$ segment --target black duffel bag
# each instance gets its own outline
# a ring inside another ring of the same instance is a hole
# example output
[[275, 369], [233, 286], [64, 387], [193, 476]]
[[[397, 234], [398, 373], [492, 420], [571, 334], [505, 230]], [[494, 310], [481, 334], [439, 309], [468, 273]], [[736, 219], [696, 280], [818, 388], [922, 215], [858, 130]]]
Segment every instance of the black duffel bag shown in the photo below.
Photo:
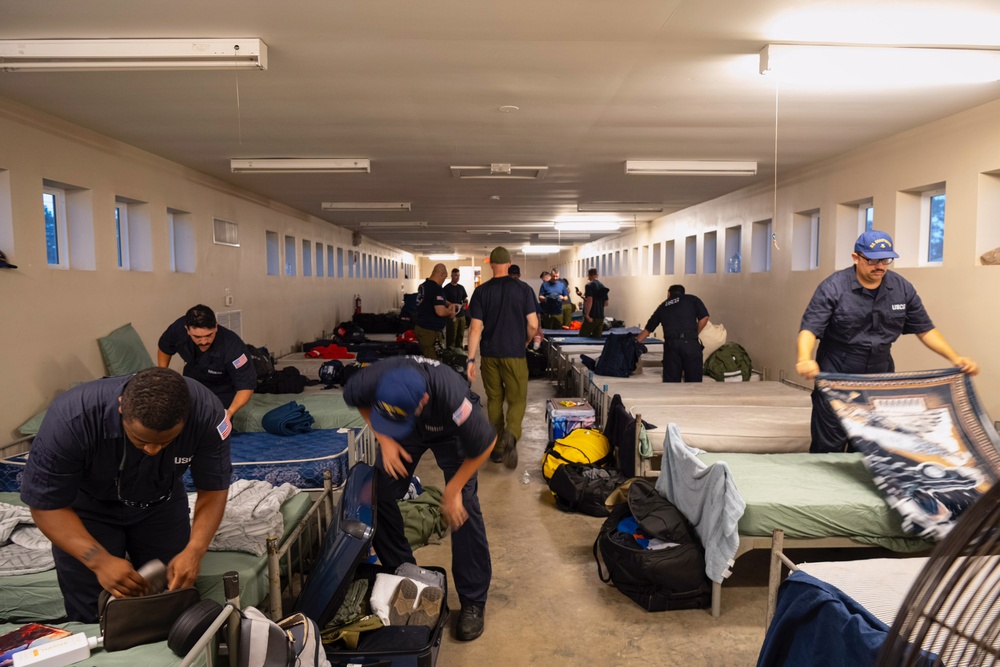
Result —
[[[651, 482], [638, 477], [632, 481], [627, 493], [627, 502], [617, 505], [605, 521], [593, 546], [601, 581], [612, 583], [620, 591], [648, 611], [705, 608], [711, 604], [711, 588], [705, 572], [704, 551], [693, 529], [680, 511], [670, 502], [658, 494]], [[619, 531], [619, 522], [630, 516], [634, 517], [641, 535], [677, 544], [660, 549], [645, 549], [638, 543], [633, 533]], [[602, 558], [608, 572], [606, 577], [601, 567]]]
[[581, 463], [566, 463], [556, 468], [547, 484], [555, 497], [556, 506], [563, 511], [576, 512], [599, 517], [606, 517], [610, 514], [604, 502], [615, 490], [625, 482], [625, 477], [619, 470]]

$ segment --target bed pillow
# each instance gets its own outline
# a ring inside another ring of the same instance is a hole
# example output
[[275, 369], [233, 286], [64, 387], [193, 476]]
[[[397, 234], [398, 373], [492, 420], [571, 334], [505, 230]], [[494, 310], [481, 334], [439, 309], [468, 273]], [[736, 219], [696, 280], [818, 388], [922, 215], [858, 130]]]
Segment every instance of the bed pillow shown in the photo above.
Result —
[[115, 376], [132, 374], [140, 370], [154, 366], [152, 359], [130, 322], [98, 340], [99, 345], [108, 376]]
[[47, 409], [35, 415], [16, 429], [23, 436], [33, 435], [37, 434], [41, 424], [46, 414]]

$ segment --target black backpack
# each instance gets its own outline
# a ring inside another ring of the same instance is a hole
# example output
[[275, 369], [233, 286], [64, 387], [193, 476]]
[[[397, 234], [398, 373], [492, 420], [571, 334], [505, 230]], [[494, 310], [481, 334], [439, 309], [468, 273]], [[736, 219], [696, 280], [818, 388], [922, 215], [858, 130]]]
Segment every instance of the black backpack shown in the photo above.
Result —
[[287, 366], [278, 371], [272, 372], [263, 383], [259, 377], [257, 393], [288, 394], [295, 394], [302, 393], [310, 380], [305, 376], [295, 367], [291, 366]]
[[275, 360], [266, 347], [256, 347], [247, 343], [247, 348], [248, 354], [253, 363], [257, 376], [258, 388], [269, 380], [270, 376], [275, 372]]
[[[674, 505], [658, 494], [651, 481], [636, 477], [628, 489], [627, 502], [617, 505], [605, 521], [594, 544], [594, 553], [601, 581], [612, 583], [620, 591], [648, 611], [703, 608], [708, 607], [711, 601], [711, 588], [705, 572], [704, 550], [688, 521]], [[632, 534], [618, 530], [619, 523], [628, 516], [634, 517], [642, 534], [649, 538], [656, 538], [678, 545], [654, 550], [643, 548]], [[601, 568], [601, 558], [607, 568], [607, 578]]]
[[624, 475], [617, 469], [579, 463], [567, 463], [556, 468], [548, 482], [549, 487], [555, 497], [556, 506], [563, 511], [580, 513], [600, 517], [606, 517], [610, 514], [604, 502], [614, 491], [626, 481]]
[[544, 377], [548, 369], [546, 356], [539, 351], [530, 349], [526, 350], [526, 357], [529, 379], [538, 379]]

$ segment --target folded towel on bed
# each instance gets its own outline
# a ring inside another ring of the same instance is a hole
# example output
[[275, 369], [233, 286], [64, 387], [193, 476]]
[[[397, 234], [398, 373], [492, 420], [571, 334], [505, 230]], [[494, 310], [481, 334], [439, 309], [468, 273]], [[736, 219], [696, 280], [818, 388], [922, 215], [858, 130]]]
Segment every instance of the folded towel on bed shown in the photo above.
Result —
[[0, 576], [27, 574], [46, 571], [54, 567], [50, 542], [34, 524], [29, 508], [0, 502]]
[[[268, 482], [251, 480], [237, 480], [230, 486], [224, 516], [209, 547], [210, 551], [239, 551], [261, 556], [266, 553], [266, 539], [272, 535], [280, 537], [284, 534], [284, 519], [280, 510], [282, 503], [301, 491], [290, 484], [283, 484], [276, 487]], [[197, 494], [193, 493], [188, 495], [190, 511], [192, 518]]]
[[265, 431], [277, 435], [288, 436], [310, 432], [315, 420], [305, 407], [292, 400], [291, 402], [268, 411], [261, 420], [262, 425]]
[[693, 525], [705, 549], [706, 575], [713, 581], [720, 584], [730, 574], [739, 543], [738, 523], [744, 512], [746, 505], [737, 488], [728, 465], [721, 461], [708, 466], [695, 455], [701, 452], [684, 443], [677, 425], [670, 422], [664, 444], [661, 472], [655, 486], [656, 490], [674, 504]]

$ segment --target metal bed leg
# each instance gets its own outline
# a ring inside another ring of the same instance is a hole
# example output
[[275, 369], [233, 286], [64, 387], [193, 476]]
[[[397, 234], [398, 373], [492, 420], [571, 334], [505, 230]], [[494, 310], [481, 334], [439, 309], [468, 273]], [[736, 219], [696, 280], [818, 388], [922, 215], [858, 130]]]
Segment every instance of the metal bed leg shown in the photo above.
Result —
[[720, 617], [721, 613], [721, 584], [713, 581], [712, 586], [711, 613], [714, 618]]
[[770, 560], [768, 594], [767, 605], [765, 617], [765, 628], [769, 627], [771, 619], [773, 616], [776, 604], [777, 590], [781, 575], [782, 562], [780, 557], [783, 547], [783, 530], [779, 529], [774, 529], [772, 535], [771, 556]]
[[280, 575], [280, 561], [278, 555], [278, 538], [272, 535], [268, 537], [266, 542], [267, 550], [270, 604], [271, 618], [276, 621], [282, 619], [282, 599]]

